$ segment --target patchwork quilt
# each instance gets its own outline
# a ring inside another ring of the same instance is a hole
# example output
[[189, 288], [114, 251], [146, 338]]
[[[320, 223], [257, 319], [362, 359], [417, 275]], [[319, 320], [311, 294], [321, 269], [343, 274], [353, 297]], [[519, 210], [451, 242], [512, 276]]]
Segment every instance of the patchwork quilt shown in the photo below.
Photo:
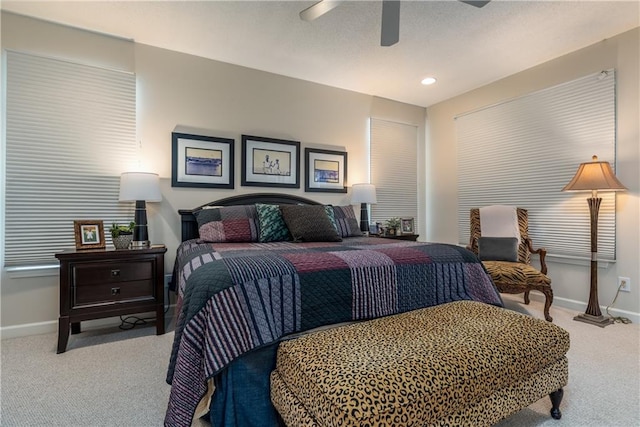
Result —
[[339, 242], [208, 243], [200, 245], [197, 240], [184, 241], [178, 249], [174, 273], [174, 283], [178, 296], [177, 319], [175, 336], [167, 378], [172, 389], [164, 424], [171, 426], [190, 426], [197, 405], [207, 390], [207, 381], [241, 355], [276, 342], [287, 335], [334, 323], [371, 319], [459, 300], [474, 300], [502, 307], [502, 301], [497, 290], [476, 256], [464, 248], [455, 245], [404, 241], [369, 237], [351, 237]]

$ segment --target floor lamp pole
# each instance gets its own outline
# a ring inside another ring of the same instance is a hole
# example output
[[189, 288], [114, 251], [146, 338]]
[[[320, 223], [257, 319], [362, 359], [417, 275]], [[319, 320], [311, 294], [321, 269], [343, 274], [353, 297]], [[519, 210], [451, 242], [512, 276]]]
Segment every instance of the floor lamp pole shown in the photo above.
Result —
[[587, 199], [589, 205], [590, 215], [591, 247], [590, 286], [590, 291], [588, 305], [585, 313], [577, 315], [574, 320], [592, 324], [602, 327], [604, 327], [614, 322], [612, 318], [603, 316], [601, 312], [598, 299], [597, 266], [597, 240], [598, 218], [599, 209], [602, 199], [594, 197]]

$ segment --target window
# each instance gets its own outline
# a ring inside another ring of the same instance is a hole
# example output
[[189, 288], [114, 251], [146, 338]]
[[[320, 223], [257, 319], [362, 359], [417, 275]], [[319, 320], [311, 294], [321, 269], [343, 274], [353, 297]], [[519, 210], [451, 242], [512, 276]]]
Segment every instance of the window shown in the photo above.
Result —
[[[456, 128], [458, 141], [459, 211], [459, 242], [467, 245], [469, 236], [469, 212], [470, 208], [496, 204], [512, 205], [528, 209], [530, 234], [536, 247], [545, 247], [551, 256], [590, 259], [590, 216], [587, 201], [590, 193], [564, 193], [560, 191], [573, 177], [580, 163], [591, 161], [592, 155], [615, 166], [615, 72], [610, 70], [588, 76], [457, 117]], [[598, 255], [604, 260], [615, 260], [615, 193], [597, 193], [603, 200], [600, 208], [598, 226]]]
[[417, 147], [418, 139], [416, 126], [377, 119], [371, 119], [370, 128], [370, 153], [371, 183], [376, 186], [377, 202], [371, 206], [371, 222], [383, 222], [392, 217], [414, 218], [414, 230], [418, 230], [417, 181]]
[[133, 205], [118, 202], [119, 174], [131, 167], [136, 155], [136, 97], [135, 74], [111, 70], [17, 52], [7, 51], [6, 56], [6, 165], [4, 208], [5, 212], [5, 266], [42, 265], [55, 261], [53, 253], [74, 246], [73, 220], [78, 219], [104, 220], [106, 232], [113, 221], [128, 223], [133, 216]]

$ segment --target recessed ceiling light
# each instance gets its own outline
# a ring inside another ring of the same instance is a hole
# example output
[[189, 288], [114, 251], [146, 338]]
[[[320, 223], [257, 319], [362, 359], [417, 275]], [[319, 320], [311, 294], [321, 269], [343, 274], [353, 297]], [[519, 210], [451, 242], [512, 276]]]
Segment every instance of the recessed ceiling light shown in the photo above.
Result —
[[420, 82], [424, 85], [429, 85], [433, 84], [437, 81], [436, 78], [432, 77], [426, 77]]

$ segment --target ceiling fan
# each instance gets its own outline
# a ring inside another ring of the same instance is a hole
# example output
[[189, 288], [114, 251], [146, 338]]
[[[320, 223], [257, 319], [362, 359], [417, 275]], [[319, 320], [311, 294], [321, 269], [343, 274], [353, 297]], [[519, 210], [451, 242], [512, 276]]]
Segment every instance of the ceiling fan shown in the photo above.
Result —
[[[391, 46], [395, 44], [399, 41], [400, 9], [400, 0], [382, 0], [382, 7], [381, 40], [381, 46]], [[300, 18], [306, 21], [310, 21], [314, 20], [328, 12], [345, 0], [321, 0], [299, 13]], [[458, 1], [480, 8], [484, 6], [492, 0], [458, 0]]]

